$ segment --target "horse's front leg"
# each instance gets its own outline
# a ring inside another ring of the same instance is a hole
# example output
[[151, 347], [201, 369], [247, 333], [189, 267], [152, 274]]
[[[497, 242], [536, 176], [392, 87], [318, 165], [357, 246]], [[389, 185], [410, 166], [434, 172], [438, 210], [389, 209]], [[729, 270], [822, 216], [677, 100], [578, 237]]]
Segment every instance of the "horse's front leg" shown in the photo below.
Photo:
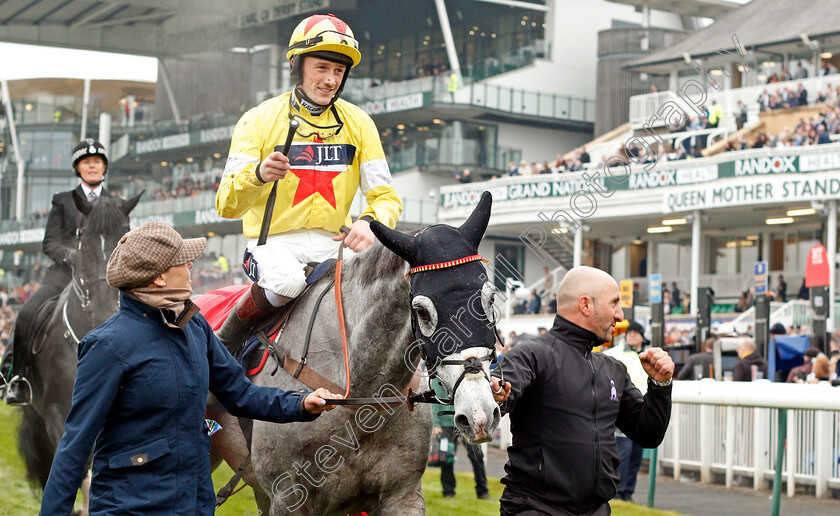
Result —
[[392, 515], [409, 516], [421, 516], [425, 515], [425, 501], [422, 492], [422, 482], [418, 480], [416, 484], [404, 490], [383, 497], [379, 505], [371, 514], [377, 516], [388, 516]]

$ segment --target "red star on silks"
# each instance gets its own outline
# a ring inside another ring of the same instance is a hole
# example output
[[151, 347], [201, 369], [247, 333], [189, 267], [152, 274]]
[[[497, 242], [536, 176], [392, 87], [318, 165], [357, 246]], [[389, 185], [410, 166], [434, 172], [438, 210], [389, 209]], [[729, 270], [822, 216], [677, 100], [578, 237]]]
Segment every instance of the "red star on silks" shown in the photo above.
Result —
[[336, 210], [336, 201], [332, 180], [342, 172], [338, 171], [325, 171], [310, 169], [292, 169], [289, 171], [299, 178], [299, 183], [295, 195], [292, 206], [295, 206], [316, 193], [320, 193], [323, 198]]

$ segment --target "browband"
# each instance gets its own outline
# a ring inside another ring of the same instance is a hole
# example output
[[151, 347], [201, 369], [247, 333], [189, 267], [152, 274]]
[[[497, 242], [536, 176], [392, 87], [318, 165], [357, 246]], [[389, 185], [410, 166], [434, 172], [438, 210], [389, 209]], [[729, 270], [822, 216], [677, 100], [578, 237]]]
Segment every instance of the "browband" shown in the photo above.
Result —
[[403, 279], [412, 274], [425, 271], [446, 268], [480, 260], [487, 262], [488, 260], [484, 259], [479, 255], [476, 254], [451, 261], [425, 265], [414, 267], [410, 269]]

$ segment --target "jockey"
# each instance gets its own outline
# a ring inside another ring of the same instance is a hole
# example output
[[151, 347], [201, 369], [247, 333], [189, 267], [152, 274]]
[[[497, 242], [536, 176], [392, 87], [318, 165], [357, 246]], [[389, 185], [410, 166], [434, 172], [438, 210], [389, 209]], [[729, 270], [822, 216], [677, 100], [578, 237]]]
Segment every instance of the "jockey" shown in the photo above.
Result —
[[48, 269], [37, 292], [28, 298], [17, 316], [11, 349], [12, 357], [11, 374], [15, 375], [11, 380], [5, 396], [6, 402], [11, 405], [28, 403], [28, 393], [24, 393], [22, 369], [30, 352], [28, 339], [24, 335], [30, 335], [39, 309], [47, 300], [60, 294], [72, 278], [72, 265], [77, 252], [78, 238], [76, 233], [82, 221], [83, 216], [77, 209], [72, 197], [74, 192], [91, 202], [103, 195], [110, 195], [102, 184], [107, 173], [108, 161], [105, 147], [98, 141], [88, 137], [76, 145], [72, 153], [72, 166], [76, 176], [80, 178], [80, 184], [73, 190], [55, 194], [52, 199], [52, 206], [46, 223], [43, 250], [54, 262]]
[[[393, 229], [402, 211], [402, 203], [393, 186], [390, 172], [375, 124], [367, 114], [354, 105], [339, 98], [351, 68], [361, 61], [358, 43], [346, 23], [331, 14], [310, 16], [299, 23], [291, 36], [287, 56], [290, 62], [294, 90], [268, 100], [244, 114], [235, 127], [229, 155], [216, 199], [216, 209], [223, 218], [243, 218], [243, 232], [248, 239], [243, 263], [246, 273], [254, 282], [232, 311], [218, 333], [219, 338], [232, 353], [237, 350], [244, 332], [303, 292], [306, 279], [304, 264], [336, 257], [341, 243], [351, 251], [360, 252], [373, 244], [374, 236], [369, 226], [374, 219]], [[273, 181], [277, 181], [277, 194], [266, 244], [257, 246], [269, 192]], [[360, 187], [368, 203], [357, 220], [351, 224], [349, 210], [355, 194]], [[292, 118], [300, 123], [287, 157], [274, 148], [285, 141]], [[342, 225], [350, 226], [349, 234], [339, 233]]]

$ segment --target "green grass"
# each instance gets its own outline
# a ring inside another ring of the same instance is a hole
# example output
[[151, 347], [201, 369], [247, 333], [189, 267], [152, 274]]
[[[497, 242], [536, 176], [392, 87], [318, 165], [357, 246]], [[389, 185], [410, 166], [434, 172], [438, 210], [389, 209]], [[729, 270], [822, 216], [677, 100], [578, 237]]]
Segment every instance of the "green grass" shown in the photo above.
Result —
[[[41, 493], [33, 489], [24, 479], [24, 465], [18, 453], [16, 436], [19, 418], [18, 412], [0, 402], [0, 484], [3, 488], [2, 514], [9, 516], [30, 516], [38, 513]], [[503, 487], [498, 478], [488, 478], [491, 500], [478, 500], [475, 495], [472, 474], [456, 473], [457, 484], [456, 497], [451, 499], [443, 499], [440, 481], [440, 469], [430, 467], [423, 476], [423, 488], [428, 516], [456, 515], [461, 516], [499, 516], [499, 500]], [[251, 488], [247, 487], [227, 500], [227, 502], [215, 513], [220, 516], [241, 516], [247, 512], [255, 514], [257, 509]], [[642, 506], [614, 500], [611, 504], [615, 516], [678, 516], [675, 512], [652, 510]], [[232, 477], [232, 470], [224, 464], [212, 474], [216, 491]]]
[[17, 430], [19, 423], [19, 415], [17, 411], [7, 406], [0, 399], [0, 483], [3, 487], [3, 513], [12, 516], [37, 514], [40, 506], [40, 492], [36, 493], [25, 479], [24, 474], [25, 468], [22, 460], [17, 450]]

